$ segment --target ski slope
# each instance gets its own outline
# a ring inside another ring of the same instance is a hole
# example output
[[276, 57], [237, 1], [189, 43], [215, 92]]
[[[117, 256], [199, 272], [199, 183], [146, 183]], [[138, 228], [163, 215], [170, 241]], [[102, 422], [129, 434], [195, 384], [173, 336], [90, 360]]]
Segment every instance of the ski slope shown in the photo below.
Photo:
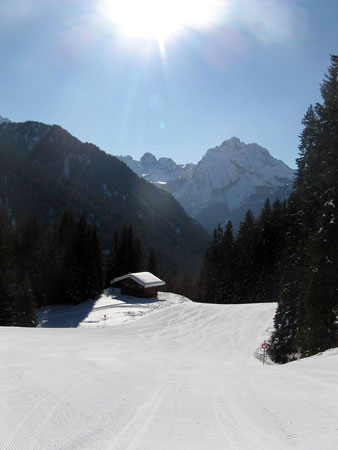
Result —
[[[228, 305], [196, 304], [172, 294], [161, 294], [159, 301], [146, 303], [124, 300], [113, 295], [104, 296], [76, 328], [0, 328], [0, 450], [247, 450], [304, 450], [337, 450], [338, 444], [338, 353], [335, 349], [318, 356], [280, 366], [270, 364], [263, 366], [259, 358], [259, 349], [272, 322], [275, 304]], [[66, 309], [51, 312], [54, 321], [57, 314], [67, 317]], [[48, 314], [44, 311], [42, 323], [48, 326]], [[119, 320], [112, 319], [120, 307]], [[76, 309], [67, 314], [79, 314]]]

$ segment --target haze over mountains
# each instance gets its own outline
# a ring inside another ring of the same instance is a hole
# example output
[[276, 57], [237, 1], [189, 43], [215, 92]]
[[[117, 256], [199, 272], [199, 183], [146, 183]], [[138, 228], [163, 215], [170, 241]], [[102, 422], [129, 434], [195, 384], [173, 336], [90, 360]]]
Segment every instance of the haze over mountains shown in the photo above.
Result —
[[224, 224], [230, 219], [236, 227], [249, 207], [255, 214], [259, 213], [267, 197], [271, 200], [286, 198], [291, 192], [294, 173], [287, 165], [271, 156], [268, 150], [256, 144], [246, 144], [236, 137], [224, 141], [221, 145], [207, 151], [198, 164], [177, 165], [171, 158], [157, 158], [148, 152], [139, 161], [135, 161], [131, 156], [119, 156], [118, 158], [126, 163], [135, 173], [171, 193], [192, 217], [196, 218], [209, 232], [219, 223]]

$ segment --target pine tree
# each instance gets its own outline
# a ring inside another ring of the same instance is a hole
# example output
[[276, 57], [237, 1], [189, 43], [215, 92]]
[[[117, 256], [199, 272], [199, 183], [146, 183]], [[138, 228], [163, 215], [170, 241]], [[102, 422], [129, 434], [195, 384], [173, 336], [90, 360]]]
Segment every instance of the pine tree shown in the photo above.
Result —
[[131, 272], [139, 272], [144, 271], [144, 256], [143, 247], [141, 239], [137, 236], [136, 235], [132, 244], [132, 249], [133, 259], [131, 263]]
[[212, 238], [208, 247], [206, 253], [196, 286], [195, 300], [200, 302], [211, 303], [217, 303], [221, 301], [222, 295], [222, 253], [223, 231], [220, 225], [213, 231]]
[[18, 326], [22, 326], [29, 327], [36, 326], [37, 323], [36, 318], [36, 302], [35, 295], [31, 286], [31, 284], [27, 274], [23, 278], [18, 278], [18, 280], [15, 291], [15, 298], [16, 310], [14, 316], [13, 325]]
[[302, 235], [303, 229], [299, 213], [301, 201], [295, 191], [289, 198], [285, 217], [285, 247], [282, 254], [281, 263], [281, 271], [280, 292], [276, 314], [274, 318], [274, 325], [275, 329], [271, 337], [270, 342], [269, 354], [276, 363], [285, 363], [297, 356], [299, 347], [297, 343], [298, 336], [297, 331], [297, 325], [300, 313], [299, 307], [300, 284], [303, 277], [303, 262], [301, 256], [301, 251], [303, 246]]
[[277, 301], [279, 295], [280, 281], [280, 268], [281, 252], [284, 247], [284, 243], [285, 213], [279, 200], [276, 200], [272, 206], [267, 198], [264, 207], [257, 221], [256, 264], [259, 272], [255, 290], [255, 301], [260, 302], [266, 302]]
[[118, 257], [119, 245], [120, 245], [118, 232], [115, 232], [113, 241], [111, 249], [107, 259], [105, 271], [105, 286], [110, 286], [111, 281], [118, 276]]
[[15, 240], [14, 233], [8, 219], [3, 211], [0, 211], [0, 325], [14, 325], [15, 321], [16, 307], [15, 289], [16, 279], [16, 272], [14, 264], [14, 250]]
[[89, 245], [88, 249], [89, 269], [88, 274], [90, 282], [90, 293], [89, 298], [93, 298], [100, 293], [103, 287], [103, 267], [102, 254], [99, 242], [98, 231], [95, 225], [89, 232]]
[[18, 230], [18, 238], [15, 252], [21, 279], [26, 280], [30, 287], [29, 289], [32, 297], [41, 304], [39, 300], [43, 298], [43, 293], [42, 289], [43, 279], [42, 280], [43, 272], [41, 271], [42, 261], [43, 228], [37, 216], [27, 217], [26, 218]]
[[117, 272], [117, 276], [121, 276], [131, 272], [130, 261], [131, 263], [131, 255], [129, 254], [131, 247], [131, 240], [133, 233], [131, 227], [124, 226], [118, 248], [117, 254], [118, 268]]
[[25, 326], [36, 326], [35, 313], [35, 300], [31, 290], [30, 284], [27, 275], [22, 279], [19, 275], [19, 269], [16, 263], [16, 238], [15, 233], [11, 224], [4, 212], [0, 211], [0, 325]]
[[221, 245], [222, 260], [221, 267], [222, 272], [220, 280], [220, 301], [223, 303], [232, 303], [235, 295], [234, 290], [234, 259], [235, 255], [234, 250], [234, 239], [232, 222], [228, 221], [225, 228]]
[[244, 221], [240, 223], [240, 226], [236, 241], [235, 248], [236, 257], [235, 278], [236, 287], [235, 288], [236, 295], [235, 302], [239, 303], [254, 302], [256, 293], [255, 291], [256, 285], [255, 283], [258, 277], [258, 268], [256, 262], [256, 246], [257, 242], [256, 238], [257, 234], [257, 229], [254, 216], [251, 210], [247, 210]]
[[158, 271], [157, 266], [155, 255], [153, 248], [151, 248], [149, 254], [149, 256], [147, 266], [147, 271], [148, 271], [156, 276], [158, 275]]
[[101, 252], [98, 240], [97, 231], [95, 227], [91, 228], [87, 222], [86, 216], [82, 215], [78, 223], [72, 245], [68, 248], [68, 257], [71, 260], [70, 267], [71, 265], [67, 294], [71, 303], [76, 304], [91, 298], [98, 294], [102, 287], [102, 269]]
[[57, 304], [72, 303], [71, 299], [67, 296], [70, 288], [70, 277], [73, 272], [72, 246], [74, 242], [77, 225], [72, 216], [66, 210], [55, 225], [50, 226], [44, 235], [42, 255], [42, 263], [41, 270], [43, 274], [42, 279], [43, 304]]

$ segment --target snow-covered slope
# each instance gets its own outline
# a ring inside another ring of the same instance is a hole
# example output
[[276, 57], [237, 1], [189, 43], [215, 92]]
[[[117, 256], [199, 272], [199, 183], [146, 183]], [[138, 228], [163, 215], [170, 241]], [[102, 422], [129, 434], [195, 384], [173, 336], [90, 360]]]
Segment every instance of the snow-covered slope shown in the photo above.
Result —
[[142, 177], [169, 191], [181, 204], [190, 215], [200, 221], [208, 230], [212, 230], [218, 223], [225, 224], [228, 220], [232, 220], [236, 227], [249, 208], [258, 215], [267, 197], [274, 201], [278, 197], [281, 201], [288, 196], [292, 189], [293, 171], [283, 162], [272, 157], [268, 150], [256, 144], [247, 144], [234, 137], [222, 143], [222, 145], [209, 150], [198, 164], [176, 165], [170, 158], [161, 158], [157, 160], [154, 155], [147, 153], [138, 161], [133, 160], [132, 156], [118, 157], [123, 161], [135, 172]]
[[[336, 450], [338, 439], [338, 353], [336, 349], [319, 356], [281, 366], [263, 365], [257, 356], [267, 329], [271, 326], [275, 304], [228, 305], [196, 304], [188, 301], [166, 308], [160, 308], [139, 319], [113, 326], [97, 322], [98, 328], [41, 329], [0, 328], [0, 449], [6, 450], [210, 450]], [[95, 312], [102, 315], [114, 313], [113, 307]]]

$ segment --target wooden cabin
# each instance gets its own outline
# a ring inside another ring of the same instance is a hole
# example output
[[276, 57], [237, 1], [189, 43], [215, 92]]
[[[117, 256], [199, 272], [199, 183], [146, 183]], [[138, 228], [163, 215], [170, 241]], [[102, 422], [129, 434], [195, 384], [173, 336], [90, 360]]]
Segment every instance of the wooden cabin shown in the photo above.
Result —
[[114, 284], [118, 285], [121, 289], [121, 294], [144, 298], [148, 298], [157, 297], [159, 287], [165, 285], [165, 282], [160, 279], [149, 272], [139, 272], [137, 273], [130, 273], [114, 279], [111, 283], [112, 285]]

